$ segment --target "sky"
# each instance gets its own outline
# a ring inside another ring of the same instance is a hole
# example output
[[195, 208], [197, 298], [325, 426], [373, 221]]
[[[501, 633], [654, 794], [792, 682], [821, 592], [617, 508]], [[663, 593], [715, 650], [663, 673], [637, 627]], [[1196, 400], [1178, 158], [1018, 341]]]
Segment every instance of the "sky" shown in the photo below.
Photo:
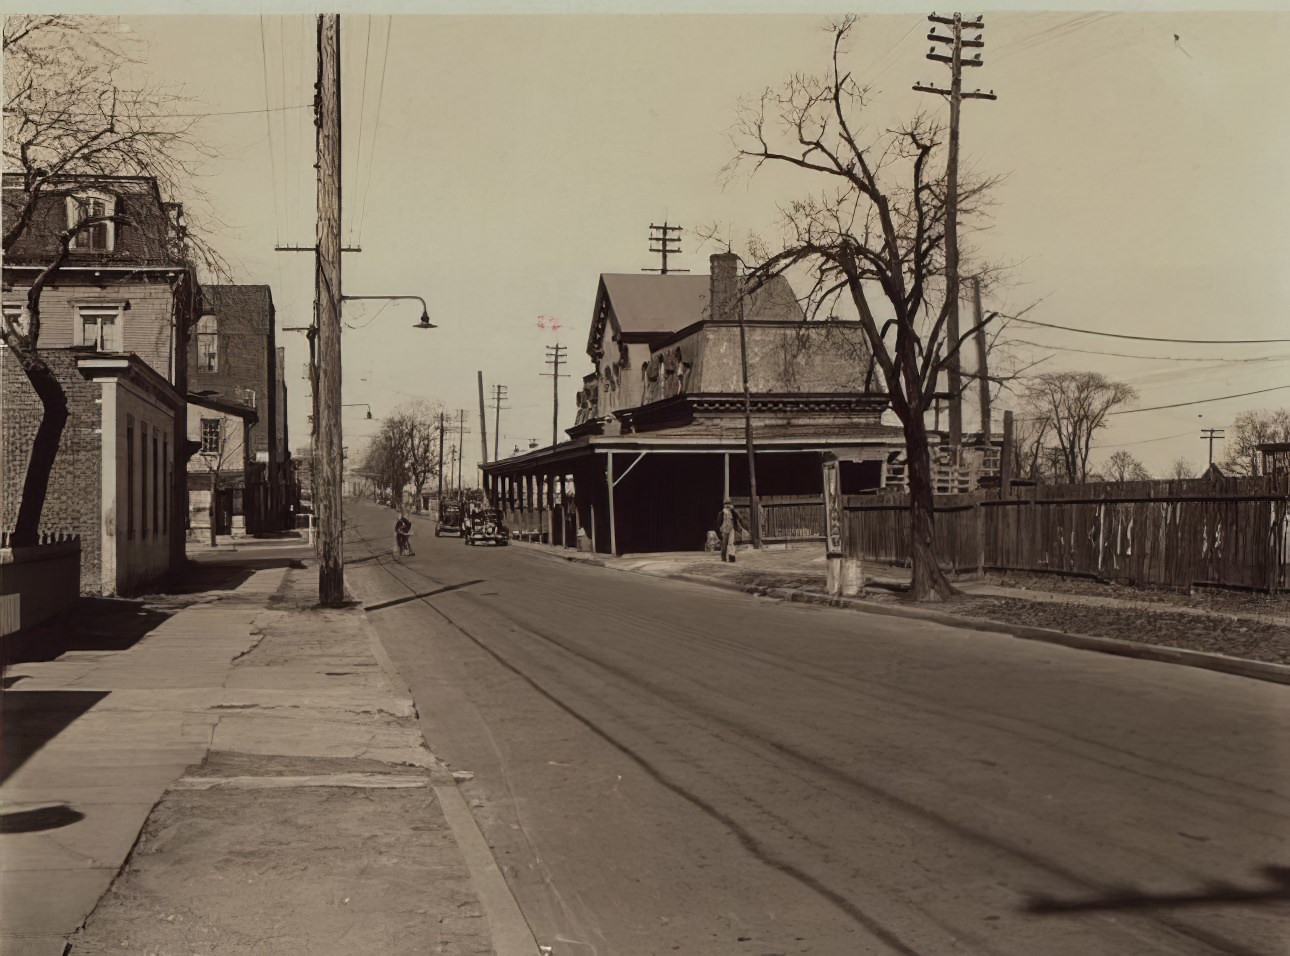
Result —
[[[414, 13], [342, 16], [344, 240], [363, 249], [343, 258], [346, 295], [423, 295], [438, 330], [417, 331], [418, 303], [346, 303], [343, 341], [346, 444], [354, 451], [399, 403], [423, 397], [466, 412], [466, 475], [480, 456], [477, 377], [509, 389], [498, 441], [502, 453], [552, 440], [552, 391], [544, 350], [557, 342], [568, 347], [570, 378], [560, 380], [560, 429], [572, 426], [598, 275], [659, 265], [648, 249], [650, 223], [682, 224], [682, 252], [670, 264], [702, 274], [719, 246], [690, 230], [711, 225], [738, 248], [749, 233], [772, 233], [777, 203], [811, 191], [811, 179], [776, 173], [722, 182], [737, 102], [796, 73], [828, 67], [827, 13], [595, 15]], [[1290, 190], [1285, 183], [1290, 114], [1275, 101], [1276, 65], [1290, 44], [1290, 12], [1011, 10], [986, 14], [984, 67], [968, 72], [966, 84], [996, 91], [998, 100], [965, 103], [961, 139], [965, 169], [1002, 176], [987, 229], [967, 237], [975, 253], [1008, 269], [984, 308], [1075, 329], [1171, 339], [1289, 339]], [[181, 89], [204, 118], [199, 132], [219, 156], [205, 165], [193, 211], [210, 225], [206, 237], [232, 263], [235, 282], [271, 284], [281, 327], [309, 324], [313, 298], [312, 256], [274, 251], [275, 244], [312, 245], [314, 182], [311, 98], [315, 22], [303, 14], [202, 15], [200, 4], [174, 5], [165, 17], [126, 12], [121, 27], [142, 42], [140, 70], [155, 82]], [[1123, 447], [1160, 474], [1179, 456], [1205, 466], [1201, 428], [1224, 428], [1241, 411], [1290, 405], [1290, 389], [1151, 412], [1156, 407], [1290, 385], [1290, 344], [1194, 344], [1127, 340], [1013, 323], [1003, 335], [1022, 362], [1044, 359], [1034, 370], [1094, 369], [1138, 388], [1137, 411], [1117, 416], [1099, 437], [1093, 463]], [[853, 34], [844, 63], [875, 92], [870, 123], [881, 129], [924, 109], [946, 118], [944, 100], [910, 90], [915, 81], [944, 83], [947, 68], [926, 60], [927, 11], [865, 13]], [[304, 336], [280, 332], [287, 358], [292, 445], [305, 441], [308, 395]]]

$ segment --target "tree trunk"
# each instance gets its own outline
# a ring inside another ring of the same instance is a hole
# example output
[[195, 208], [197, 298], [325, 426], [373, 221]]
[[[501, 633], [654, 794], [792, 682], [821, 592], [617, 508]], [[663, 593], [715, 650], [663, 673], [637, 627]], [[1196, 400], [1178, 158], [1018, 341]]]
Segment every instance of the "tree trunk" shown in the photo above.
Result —
[[920, 415], [916, 415], [905, 427], [910, 508], [910, 530], [912, 577], [909, 599], [915, 602], [933, 602], [945, 600], [959, 593], [948, 581], [938, 563], [934, 545], [934, 503], [931, 467], [926, 428]]
[[213, 548], [217, 543], [217, 525], [218, 509], [217, 502], [218, 480], [218, 469], [212, 470], [211, 481], [209, 510], [210, 534], [210, 544]]
[[418, 481], [415, 485], [414, 513], [421, 514], [422, 510], [421, 504], [422, 500], [422, 493], [423, 481]]
[[41, 520], [49, 483], [57, 456], [63, 430], [69, 416], [66, 395], [52, 370], [36, 355], [20, 356], [20, 361], [27, 378], [41, 400], [43, 408], [42, 418], [33, 440], [12, 540], [13, 546], [30, 546], [38, 543]]

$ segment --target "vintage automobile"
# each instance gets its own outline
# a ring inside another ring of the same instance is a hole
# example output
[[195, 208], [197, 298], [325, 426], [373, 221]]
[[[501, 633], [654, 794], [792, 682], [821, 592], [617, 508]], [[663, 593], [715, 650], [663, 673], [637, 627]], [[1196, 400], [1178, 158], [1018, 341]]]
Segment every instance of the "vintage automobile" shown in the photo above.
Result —
[[435, 527], [435, 536], [439, 537], [445, 534], [454, 535], [462, 535], [463, 525], [463, 517], [461, 505], [455, 501], [447, 501], [441, 500], [439, 504], [439, 512]]
[[506, 547], [509, 540], [509, 533], [500, 511], [493, 509], [484, 509], [475, 511], [467, 515], [463, 524], [463, 537], [466, 544], [471, 545], [485, 542]]

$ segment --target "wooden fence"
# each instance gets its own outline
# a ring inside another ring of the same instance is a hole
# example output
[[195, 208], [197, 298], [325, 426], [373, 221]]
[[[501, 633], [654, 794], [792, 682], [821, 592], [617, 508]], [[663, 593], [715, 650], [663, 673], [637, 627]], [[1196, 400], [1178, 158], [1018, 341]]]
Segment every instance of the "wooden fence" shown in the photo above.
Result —
[[[825, 534], [824, 525], [823, 497], [819, 495], [798, 495], [794, 496], [759, 496], [759, 512], [761, 516], [761, 536], [763, 541], [774, 542], [809, 540], [823, 540]], [[749, 519], [749, 499], [745, 497], [732, 497], [730, 501], [747, 526]]]
[[[940, 563], [947, 571], [1015, 570], [1095, 577], [1135, 584], [1186, 587], [1197, 584], [1276, 591], [1287, 587], [1287, 561], [1290, 557], [1290, 488], [1284, 480], [1245, 479], [1220, 482], [1158, 482], [1106, 483], [1021, 489], [1020, 496], [1003, 500], [982, 495], [946, 496], [935, 501], [934, 547]], [[874, 562], [906, 563], [910, 554], [907, 498], [885, 495], [880, 498], [848, 498], [845, 510], [846, 552]]]

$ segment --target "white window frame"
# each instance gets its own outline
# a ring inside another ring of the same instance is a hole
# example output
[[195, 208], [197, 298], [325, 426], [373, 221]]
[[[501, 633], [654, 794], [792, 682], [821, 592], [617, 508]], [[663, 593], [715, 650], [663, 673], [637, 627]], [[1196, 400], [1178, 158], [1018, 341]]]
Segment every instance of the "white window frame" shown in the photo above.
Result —
[[[204, 456], [221, 456], [223, 451], [222, 446], [226, 437], [224, 430], [224, 420], [219, 417], [202, 417], [200, 421], [200, 433], [201, 449], [200, 453]], [[215, 438], [215, 448], [207, 449], [207, 423], [215, 423], [218, 427], [218, 434]]]
[[[96, 351], [109, 352], [124, 352], [124, 306], [119, 303], [86, 303], [75, 305], [76, 325], [74, 331], [75, 344], [81, 346], [93, 346]], [[111, 315], [115, 332], [115, 348], [105, 348], [102, 319]], [[100, 319], [97, 324], [98, 331], [94, 341], [87, 341], [85, 334], [85, 319], [90, 316], [96, 316]]]
[[[83, 205], [88, 202], [100, 201], [104, 204], [105, 216], [115, 216], [117, 199], [114, 195], [98, 190], [82, 190], [69, 194], [66, 198], [67, 226], [70, 230], [84, 218], [81, 214]], [[105, 249], [94, 249], [88, 245], [89, 232], [79, 232], [73, 238], [69, 249], [79, 252], [113, 252], [115, 248], [115, 222], [110, 221], [102, 224], [105, 230]]]
[[[13, 318], [15, 327], [22, 333], [26, 334], [26, 324], [22, 317], [25, 308], [22, 304], [6, 302], [2, 304], [3, 312]], [[7, 347], [1, 337], [0, 340], [0, 350]]]

